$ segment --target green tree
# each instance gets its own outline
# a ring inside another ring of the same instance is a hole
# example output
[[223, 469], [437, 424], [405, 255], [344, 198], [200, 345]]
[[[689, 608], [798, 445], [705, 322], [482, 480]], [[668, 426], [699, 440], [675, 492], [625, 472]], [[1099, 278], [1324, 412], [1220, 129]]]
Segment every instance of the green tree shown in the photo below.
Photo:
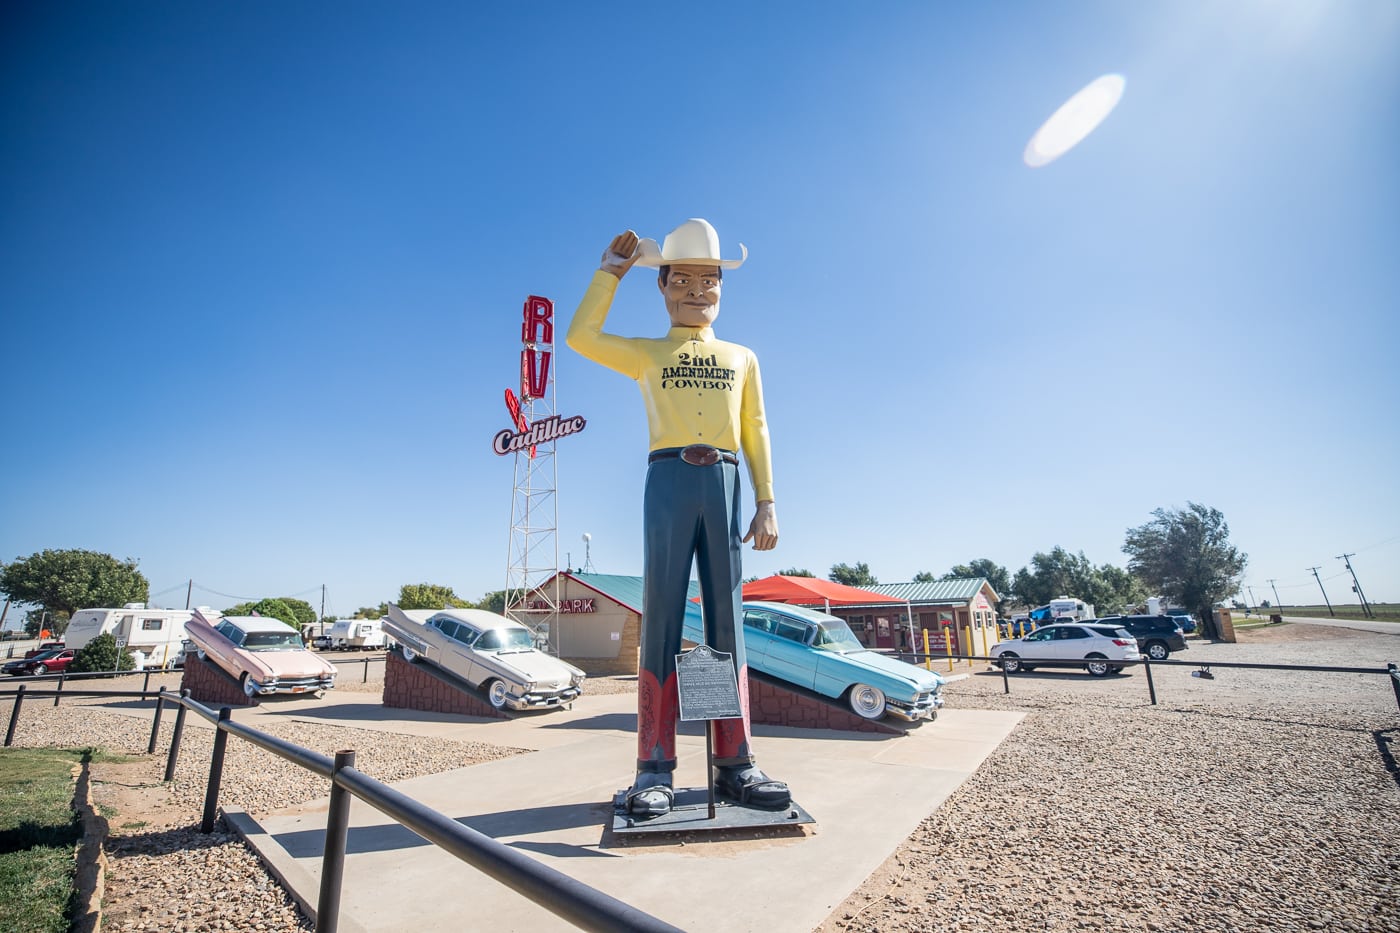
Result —
[[877, 585], [878, 581], [865, 562], [859, 562], [853, 566], [842, 563], [832, 565], [828, 579], [842, 584], [855, 587], [863, 587]]
[[475, 605], [475, 608], [499, 614], [504, 614], [505, 610], [506, 590], [499, 590], [486, 593]]
[[1152, 512], [1153, 519], [1142, 526], [1128, 529], [1123, 549], [1129, 556], [1129, 570], [1152, 587], [1161, 586], [1162, 593], [1172, 602], [1194, 612], [1210, 637], [1219, 637], [1213, 614], [1215, 604], [1234, 596], [1247, 563], [1247, 556], [1230, 544], [1228, 524], [1219, 510], [1188, 501], [1186, 509], [1158, 509]]
[[919, 583], [928, 583], [937, 582], [939, 578], [929, 571], [921, 571], [913, 575], [912, 582]]
[[118, 608], [130, 602], [145, 602], [149, 595], [149, 583], [139, 571], [135, 560], [120, 561], [105, 553], [83, 550], [45, 550], [0, 567], [0, 591], [16, 603], [31, 604], [49, 612], [52, 622], [61, 622], [64, 627], [74, 611], [86, 608]]
[[70, 619], [66, 612], [52, 612], [39, 608], [28, 610], [25, 617], [24, 626], [26, 634], [30, 637], [39, 637], [41, 632], [46, 630], [57, 636], [61, 636], [69, 625]]
[[136, 666], [130, 653], [122, 649], [119, 656], [114, 635], [110, 632], [101, 634], [93, 639], [83, 648], [77, 651], [67, 670], [74, 673], [111, 671], [116, 670], [131, 670]]
[[1094, 605], [1097, 611], [1107, 613], [1136, 603], [1145, 597], [1141, 585], [1129, 572], [1110, 564], [1095, 566], [1083, 553], [1073, 554], [1058, 546], [1048, 553], [1035, 553], [1028, 568], [1023, 567], [1010, 582], [1010, 593], [1029, 608], [1039, 607], [1060, 596], [1074, 597]]
[[428, 583], [406, 584], [401, 587], [397, 604], [402, 609], [429, 609], [434, 610], [448, 608], [471, 608], [470, 604], [456, 596], [452, 588]]
[[318, 616], [316, 609], [307, 601], [292, 597], [284, 596], [277, 598], [290, 608], [295, 617], [291, 622], [293, 627], [299, 629], [303, 626], [316, 623]]
[[1095, 604], [1100, 614], [1105, 614], [1133, 609], [1143, 604], [1149, 594], [1142, 582], [1128, 570], [1104, 563], [1099, 569], [1106, 592], [1100, 595]]
[[1090, 589], [1094, 571], [1092, 563], [1081, 553], [1074, 555], [1057, 545], [1048, 553], [1038, 552], [1032, 556], [1029, 566], [1019, 569], [1011, 582], [1010, 591], [1029, 608], [1040, 606], [1059, 596], [1071, 596], [1090, 601], [1083, 593]]
[[939, 579], [944, 580], [985, 578], [999, 598], [995, 608], [999, 615], [1012, 590], [1011, 579], [1008, 569], [987, 558], [977, 558], [964, 565], [956, 565]]
[[376, 607], [359, 607], [350, 618], [359, 619], [378, 619], [384, 616], [387, 612], [387, 602], [382, 602]]
[[815, 574], [806, 569], [796, 568], [791, 568], [777, 571], [777, 575], [797, 577], [815, 578]]
[[[254, 615], [276, 619], [298, 631], [302, 629], [296, 611], [282, 598], [266, 598], [253, 603], [242, 603], [224, 610], [224, 614], [230, 616], [245, 616]], [[311, 623], [315, 618], [313, 613]]]
[[224, 615], [249, 615], [254, 613], [258, 615], [274, 617], [299, 630], [304, 626], [317, 623], [317, 611], [307, 602], [295, 597], [283, 597], [267, 598], [254, 602], [241, 603], [224, 611]]

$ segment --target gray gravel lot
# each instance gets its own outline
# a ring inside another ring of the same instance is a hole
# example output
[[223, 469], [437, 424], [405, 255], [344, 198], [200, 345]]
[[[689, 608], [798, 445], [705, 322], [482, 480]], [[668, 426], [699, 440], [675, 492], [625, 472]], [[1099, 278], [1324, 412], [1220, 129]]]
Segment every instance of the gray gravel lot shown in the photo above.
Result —
[[[1400, 926], [1400, 774], [1394, 769], [1400, 713], [1385, 677], [1216, 668], [1214, 680], [1193, 679], [1185, 668], [1155, 670], [1159, 706], [1149, 706], [1143, 672], [1095, 680], [1082, 673], [1041, 671], [1011, 678], [1011, 695], [1004, 695], [1000, 673], [979, 673], [950, 687], [950, 707], [1024, 710], [1028, 716], [1007, 741], [819, 928], [823, 931], [954, 930], [1310, 930], [1396, 931]], [[1379, 667], [1400, 656], [1400, 637], [1282, 626], [1241, 632], [1239, 645], [1193, 643], [1182, 660]]]
[[[823, 925], [819, 930], [1400, 930], [1400, 775], [1395, 764], [1400, 713], [1385, 679], [1375, 676], [1215, 669], [1215, 680], [1194, 679], [1187, 668], [1157, 668], [1158, 706], [1150, 706], [1142, 671], [1097, 680], [1079, 672], [1042, 670], [1013, 677], [1006, 696], [1000, 674], [973, 666], [971, 675], [947, 688], [950, 708], [1023, 710], [1028, 715], [1005, 743]], [[188, 729], [179, 774], [168, 789], [159, 783], [162, 756], [108, 769], [105, 792], [115, 807], [105, 925], [118, 930], [309, 930], [309, 925], [236, 837], [196, 833], [212, 734], [206, 729]], [[362, 769], [388, 783], [517, 753], [512, 749], [301, 722], [278, 722], [267, 730], [325, 753], [353, 745]], [[1400, 658], [1400, 637], [1286, 624], [1242, 632], [1239, 645], [1194, 643], [1180, 658], [1199, 664], [1228, 661], [1381, 667]], [[16, 744], [101, 747], [140, 756], [147, 744], [149, 721], [66, 703], [26, 702]], [[326, 796], [327, 783], [243, 742], [232, 741], [222, 802], [256, 814]], [[379, 691], [372, 662], [369, 684], [359, 684], [360, 665], [346, 667], [337, 690]], [[594, 678], [590, 692], [635, 692], [635, 678]], [[125, 825], [123, 813], [149, 814], [142, 825]]]

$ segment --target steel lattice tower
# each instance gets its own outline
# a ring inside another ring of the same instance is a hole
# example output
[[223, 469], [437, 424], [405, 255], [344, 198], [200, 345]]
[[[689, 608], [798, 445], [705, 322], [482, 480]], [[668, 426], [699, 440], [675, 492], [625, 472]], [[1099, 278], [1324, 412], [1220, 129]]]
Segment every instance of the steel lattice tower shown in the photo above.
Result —
[[[531, 628], [540, 647], [558, 655], [557, 617], [560, 600], [558, 574], [557, 440], [551, 440], [515, 452], [510, 533], [505, 600], [505, 615]], [[534, 426], [556, 415], [557, 386], [553, 366], [552, 320], [553, 304], [546, 299], [531, 295], [525, 302], [525, 324], [522, 329], [521, 388], [517, 426], [523, 420]]]

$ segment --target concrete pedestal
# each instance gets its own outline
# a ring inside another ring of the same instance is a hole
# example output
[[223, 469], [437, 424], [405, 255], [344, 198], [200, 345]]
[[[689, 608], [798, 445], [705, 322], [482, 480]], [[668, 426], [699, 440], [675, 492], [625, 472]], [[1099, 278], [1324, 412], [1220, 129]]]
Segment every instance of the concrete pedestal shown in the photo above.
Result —
[[864, 719], [851, 712], [843, 705], [813, 692], [765, 678], [750, 670], [749, 681], [750, 718], [752, 723], [800, 728], [887, 734], [902, 734], [905, 730], [898, 725]]
[[189, 689], [191, 698], [207, 706], [219, 707], [223, 706], [238, 707], [257, 706], [257, 698], [247, 696], [238, 682], [210, 661], [200, 659], [197, 654], [188, 654], [185, 660], [182, 674], [181, 689]]
[[493, 707], [481, 694], [456, 678], [427, 663], [412, 663], [405, 661], [399, 652], [395, 650], [387, 653], [383, 697], [383, 706], [483, 718], [506, 719], [506, 715]]

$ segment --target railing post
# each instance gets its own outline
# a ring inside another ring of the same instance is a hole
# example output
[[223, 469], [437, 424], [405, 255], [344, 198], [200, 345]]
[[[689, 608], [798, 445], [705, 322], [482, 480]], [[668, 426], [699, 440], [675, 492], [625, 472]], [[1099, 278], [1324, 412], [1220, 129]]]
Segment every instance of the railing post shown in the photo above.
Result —
[[1142, 662], [1146, 673], [1146, 677], [1150, 695], [1151, 705], [1157, 705], [1157, 699], [1152, 671], [1152, 665], [1150, 657], [1143, 655]]
[[339, 750], [335, 753], [328, 811], [328, 817], [316, 919], [316, 933], [337, 933], [351, 797], [351, 793], [340, 786], [335, 779], [342, 768], [354, 766], [356, 754], [354, 750]]
[[220, 709], [210, 766], [210, 770], [201, 825], [201, 833], [208, 834], [213, 831], [216, 820], [216, 813], [223, 766], [228, 734], [225, 727], [231, 716], [231, 709], [226, 706]]
[[152, 728], [149, 740], [147, 752], [148, 755], [154, 754], [160, 727], [164, 703], [165, 687], [161, 686], [156, 701]]
[[[163, 780], [167, 782], [173, 780], [178, 760], [187, 707], [181, 702], [177, 712]], [[183, 689], [181, 693], [181, 698], [187, 700], [190, 694], [188, 689]]]
[[1010, 694], [1009, 681], [1009, 676], [1004, 661], [998, 666], [1000, 667], [1003, 680], [1004, 694]]
[[60, 696], [63, 690], [64, 683], [66, 678], [66, 671], [62, 671], [60, 674], [58, 683], [56, 687], [56, 691], [53, 704], [56, 709], [59, 706]]
[[[146, 668], [143, 682], [142, 695], [142, 700], [146, 699], [149, 689], [149, 683], [152, 671]], [[162, 687], [160, 691], [164, 692], [164, 687]]]
[[1392, 687], [1396, 696], [1397, 706], [1400, 707], [1400, 669], [1395, 662], [1389, 662], [1387, 665]]
[[369, 658], [370, 657], [366, 656], [363, 661], [363, 672], [362, 683], [367, 683], [367, 678]]
[[15, 699], [9, 724], [4, 742], [4, 747], [12, 747], [14, 736], [21, 710], [23, 700], [27, 685], [21, 684], [18, 688]]

